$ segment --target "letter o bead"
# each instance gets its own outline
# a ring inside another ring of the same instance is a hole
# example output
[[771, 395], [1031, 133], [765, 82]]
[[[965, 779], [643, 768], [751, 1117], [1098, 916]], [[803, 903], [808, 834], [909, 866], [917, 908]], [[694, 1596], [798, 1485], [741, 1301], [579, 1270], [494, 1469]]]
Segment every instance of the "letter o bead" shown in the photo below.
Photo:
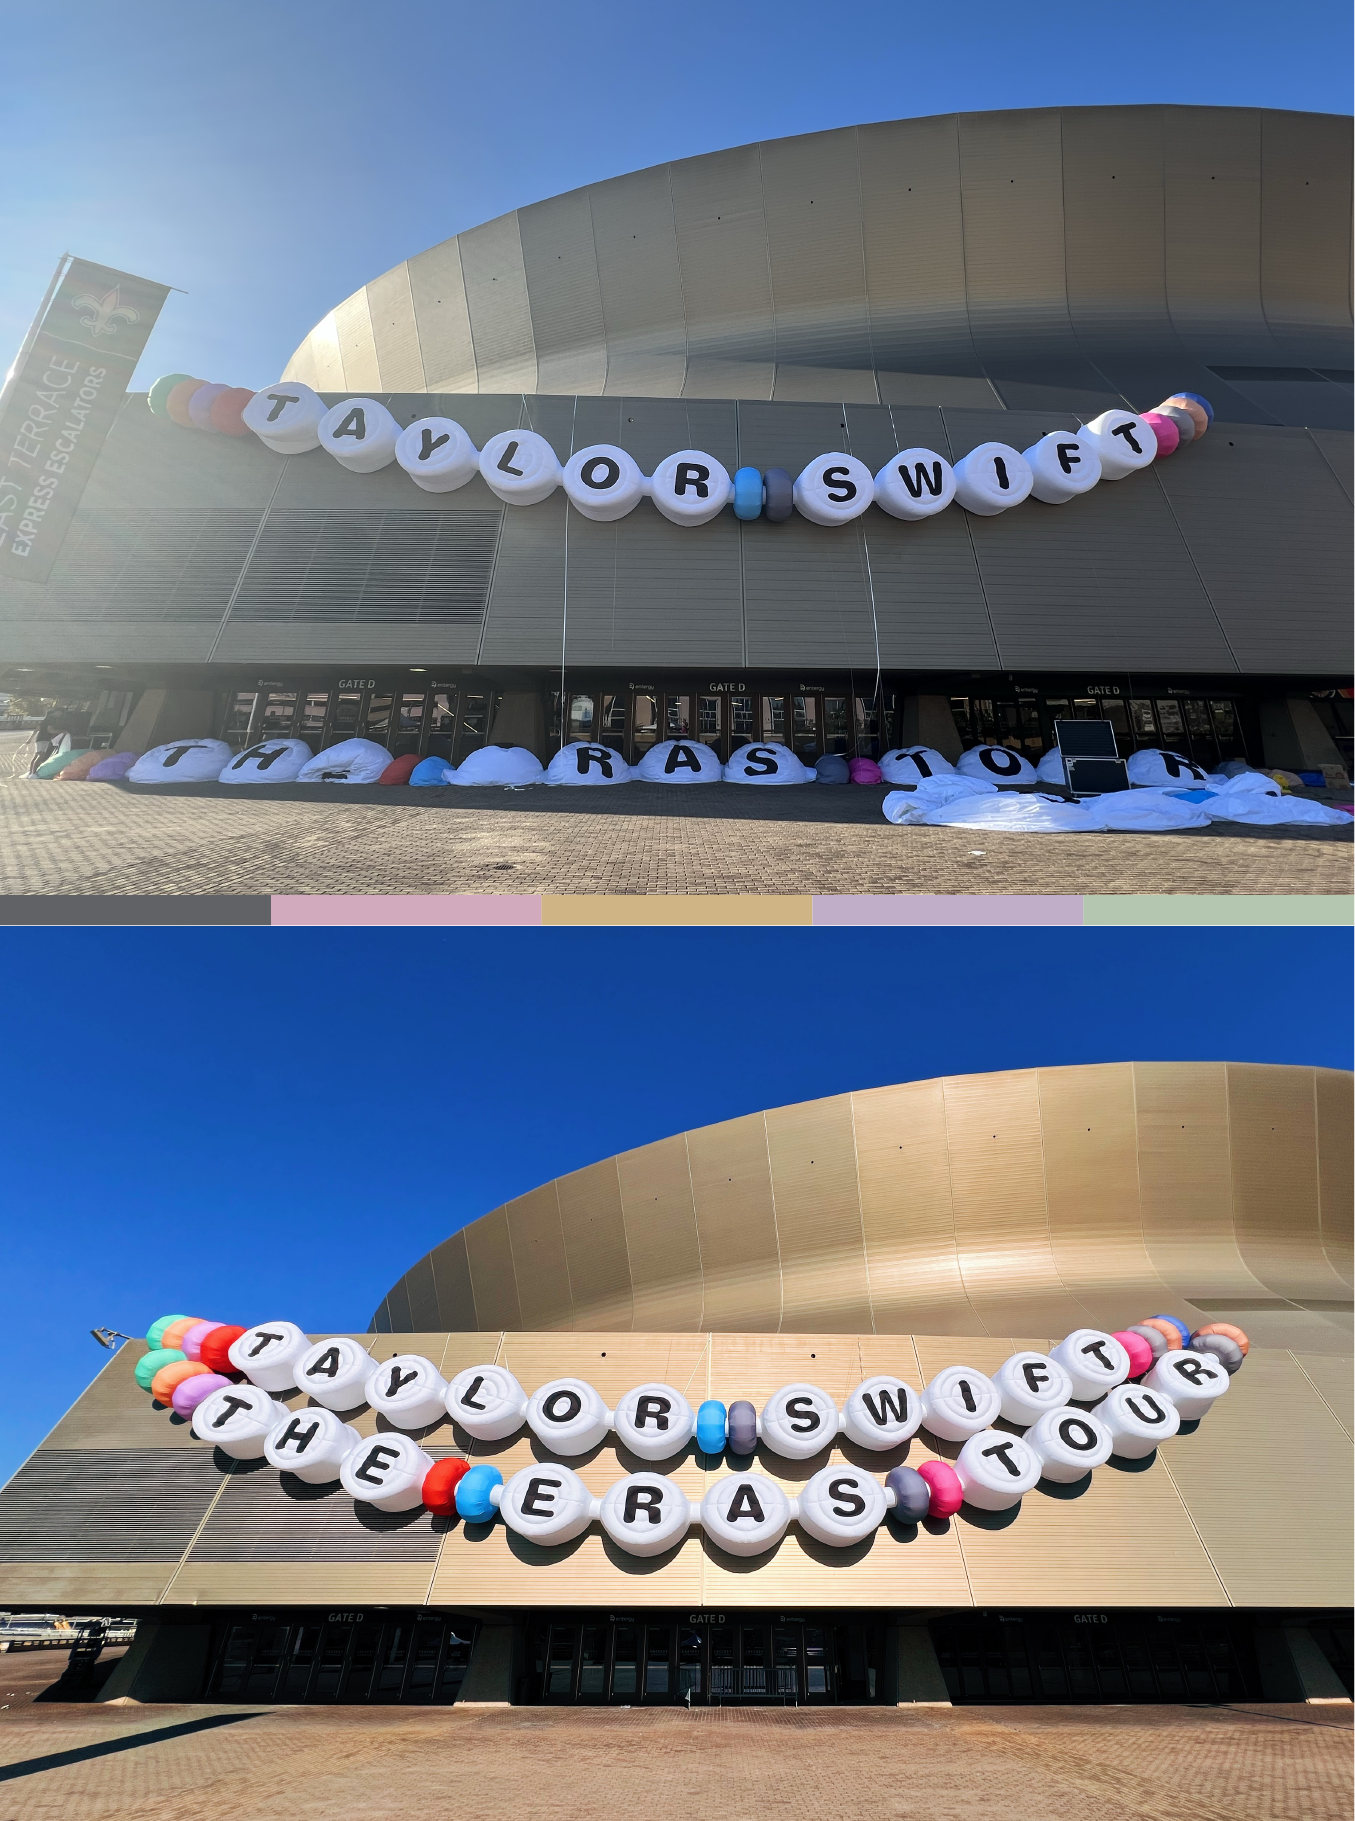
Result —
[[1103, 1465], [1113, 1451], [1113, 1436], [1093, 1414], [1066, 1407], [1046, 1412], [1023, 1438], [1042, 1464], [1042, 1477], [1057, 1483], [1072, 1484], [1083, 1478], [1093, 1468]]
[[536, 1437], [556, 1452], [568, 1456], [583, 1455], [602, 1442], [611, 1425], [611, 1414], [594, 1388], [579, 1378], [560, 1378], [542, 1386], [527, 1402], [526, 1421]]
[[571, 456], [563, 471], [563, 486], [569, 501], [581, 515], [598, 522], [614, 522], [632, 511], [649, 490], [649, 485], [633, 458], [620, 446], [600, 444], [587, 447]]
[[659, 1556], [684, 1538], [691, 1522], [691, 1506], [687, 1495], [673, 1480], [652, 1472], [641, 1472], [616, 1481], [602, 1498], [599, 1516], [603, 1529], [620, 1548], [637, 1557]]

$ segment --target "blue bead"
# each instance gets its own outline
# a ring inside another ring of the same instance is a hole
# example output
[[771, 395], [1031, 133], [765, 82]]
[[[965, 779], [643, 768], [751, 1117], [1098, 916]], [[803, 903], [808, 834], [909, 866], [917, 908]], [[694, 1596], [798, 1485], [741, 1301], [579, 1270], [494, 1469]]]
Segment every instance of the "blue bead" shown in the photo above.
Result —
[[697, 1412], [696, 1437], [698, 1447], [702, 1452], [712, 1455], [720, 1454], [724, 1450], [726, 1435], [726, 1406], [717, 1400], [708, 1400], [701, 1403]]
[[753, 520], [761, 517], [763, 506], [763, 478], [760, 470], [752, 467], [742, 467], [734, 474], [734, 512], [736, 517], [742, 520]]
[[1176, 1317], [1164, 1314], [1160, 1314], [1153, 1317], [1154, 1320], [1168, 1323], [1176, 1329], [1180, 1336], [1181, 1347], [1182, 1351], [1188, 1348], [1190, 1337], [1190, 1329]]
[[487, 1463], [481, 1463], [471, 1468], [457, 1484], [455, 1495], [456, 1508], [462, 1518], [471, 1522], [488, 1522], [493, 1520], [497, 1507], [490, 1501], [491, 1488], [503, 1485], [503, 1476], [497, 1468]]
[[1211, 426], [1214, 420], [1214, 409], [1207, 399], [1197, 393], [1182, 391], [1176, 395], [1199, 405], [1205, 411], [1208, 421]]

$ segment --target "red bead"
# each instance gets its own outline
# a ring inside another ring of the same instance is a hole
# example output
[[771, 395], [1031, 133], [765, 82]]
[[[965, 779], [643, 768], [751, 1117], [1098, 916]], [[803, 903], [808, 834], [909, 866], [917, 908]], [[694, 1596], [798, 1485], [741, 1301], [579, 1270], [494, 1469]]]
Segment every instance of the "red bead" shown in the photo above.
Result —
[[934, 1518], [945, 1518], [957, 1513], [963, 1502], [963, 1486], [954, 1468], [944, 1461], [930, 1460], [920, 1464], [917, 1471], [931, 1488], [931, 1498], [928, 1516]]
[[432, 1515], [452, 1516], [456, 1514], [455, 1493], [457, 1485], [470, 1468], [470, 1461], [459, 1457], [446, 1457], [437, 1461], [425, 1476], [422, 1489], [423, 1503]]
[[228, 1376], [235, 1374], [236, 1370], [228, 1355], [228, 1348], [247, 1330], [243, 1327], [224, 1325], [215, 1328], [202, 1338], [199, 1348], [199, 1360], [211, 1372]]

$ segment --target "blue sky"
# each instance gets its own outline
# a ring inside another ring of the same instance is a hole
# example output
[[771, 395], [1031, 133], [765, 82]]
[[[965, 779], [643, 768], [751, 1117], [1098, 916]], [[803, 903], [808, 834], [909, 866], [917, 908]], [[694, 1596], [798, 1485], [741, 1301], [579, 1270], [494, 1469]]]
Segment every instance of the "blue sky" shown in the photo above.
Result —
[[390, 1282], [449, 1232], [510, 1196], [573, 1168], [668, 1134], [776, 1104], [935, 1074], [1127, 1059], [1225, 1059], [1351, 1066], [1349, 932], [1317, 930], [898, 931], [0, 931], [7, 1041], [0, 1055], [0, 1162], [7, 1314], [0, 1336], [0, 1482], [16, 1467], [106, 1359], [87, 1333], [97, 1323], [140, 1334], [158, 1314], [181, 1312], [244, 1323], [285, 1317], [313, 1330], [361, 1328]]
[[0, 57], [0, 138], [8, 168], [0, 193], [0, 369], [8, 365], [63, 250], [175, 285], [136, 382], [175, 370], [256, 388], [272, 381], [313, 323], [365, 281], [439, 240], [519, 205], [652, 163], [758, 139], [905, 115], [1053, 104], [1171, 102], [1350, 111], [1350, 10], [1338, 0], [1137, 0], [1125, 7], [1058, 0], [1024, 8], [988, 0], [928, 9], [875, 0], [831, 8], [815, 0], [780, 0], [776, 6], [664, 7], [581, 0], [568, 8], [533, 0], [488, 7], [455, 1], [237, 0], [227, 9], [148, 0], [125, 6], [70, 0], [58, 10], [10, 7]]

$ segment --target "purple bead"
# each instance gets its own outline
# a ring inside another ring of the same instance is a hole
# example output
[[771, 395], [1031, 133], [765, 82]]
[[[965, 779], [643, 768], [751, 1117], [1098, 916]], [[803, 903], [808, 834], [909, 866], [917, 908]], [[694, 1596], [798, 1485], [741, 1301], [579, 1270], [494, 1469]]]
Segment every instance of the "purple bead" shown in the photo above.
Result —
[[199, 1404], [214, 1391], [230, 1385], [232, 1381], [221, 1375], [209, 1373], [200, 1373], [185, 1379], [174, 1390], [171, 1401], [174, 1412], [185, 1419], [190, 1418]]
[[894, 1513], [902, 1522], [918, 1522], [927, 1516], [931, 1499], [931, 1487], [919, 1472], [907, 1466], [899, 1466], [889, 1472], [885, 1480], [886, 1488], [895, 1492]]
[[752, 1402], [740, 1400], [729, 1405], [727, 1424], [727, 1445], [732, 1454], [748, 1456], [755, 1453], [757, 1444], [757, 1412]]

